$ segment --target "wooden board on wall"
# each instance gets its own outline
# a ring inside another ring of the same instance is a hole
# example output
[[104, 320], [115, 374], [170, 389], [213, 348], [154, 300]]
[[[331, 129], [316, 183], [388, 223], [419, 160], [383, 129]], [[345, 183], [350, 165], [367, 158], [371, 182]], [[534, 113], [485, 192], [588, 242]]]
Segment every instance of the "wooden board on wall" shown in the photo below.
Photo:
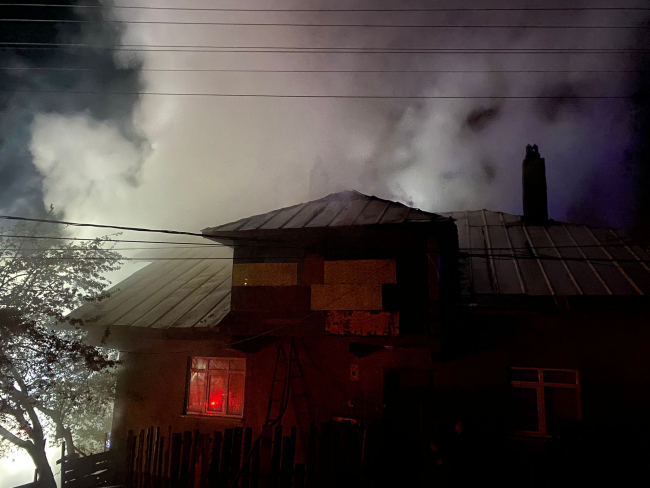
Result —
[[325, 261], [324, 266], [324, 284], [357, 284], [361, 283], [368, 284], [396, 283], [396, 262], [393, 260], [346, 260], [342, 261]]
[[323, 285], [311, 285], [311, 310], [382, 310], [382, 284], [327, 284]]
[[233, 265], [233, 287], [238, 286], [290, 286], [298, 284], [298, 267], [297, 263], [237, 263]]
[[309, 286], [238, 286], [232, 288], [231, 305], [231, 310], [237, 312], [241, 311], [254, 312], [263, 312], [272, 317], [283, 316], [290, 317], [301, 316], [310, 313], [310, 301], [311, 291]]
[[348, 311], [327, 311], [325, 318], [325, 331], [331, 334], [342, 335], [379, 336], [395, 337], [399, 335], [399, 316], [397, 312]]

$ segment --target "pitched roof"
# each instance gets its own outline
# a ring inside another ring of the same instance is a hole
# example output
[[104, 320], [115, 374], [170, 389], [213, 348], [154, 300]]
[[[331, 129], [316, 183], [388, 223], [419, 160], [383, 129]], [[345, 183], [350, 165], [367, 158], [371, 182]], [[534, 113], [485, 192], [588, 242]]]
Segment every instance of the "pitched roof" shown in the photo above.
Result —
[[650, 294], [650, 279], [649, 254], [621, 231], [552, 221], [545, 225], [526, 225], [520, 216], [483, 210], [464, 212], [454, 212], [440, 214], [455, 219], [457, 225], [460, 251], [470, 254], [465, 260], [460, 272], [464, 294], [513, 294], [570, 296], [575, 295], [620, 295], [637, 296]]
[[174, 249], [156, 258], [157, 260], [136, 272], [109, 290], [111, 294], [109, 298], [97, 303], [88, 303], [73, 312], [76, 317], [97, 317], [97, 325], [119, 325], [160, 328], [181, 327], [214, 327], [230, 310], [232, 263], [230, 252], [222, 247], [204, 246], [197, 248]]
[[398, 224], [412, 222], [429, 222], [442, 219], [439, 215], [412, 208], [399, 203], [370, 196], [354, 191], [345, 191], [328, 195], [320, 199], [271, 211], [266, 213], [249, 217], [214, 227], [203, 229], [204, 234], [266, 230], [331, 227], [382, 224]]

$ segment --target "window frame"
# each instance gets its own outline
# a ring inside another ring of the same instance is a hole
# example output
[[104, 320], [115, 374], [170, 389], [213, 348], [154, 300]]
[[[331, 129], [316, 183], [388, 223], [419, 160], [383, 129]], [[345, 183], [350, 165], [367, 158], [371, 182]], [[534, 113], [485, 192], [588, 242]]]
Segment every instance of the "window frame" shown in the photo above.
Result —
[[[186, 392], [184, 406], [184, 414], [189, 416], [198, 417], [242, 419], [244, 416], [246, 387], [246, 358], [238, 357], [191, 356], [188, 359], [186, 381]], [[219, 412], [209, 411], [207, 407], [209, 401], [211, 373], [225, 374], [226, 378], [226, 392], [223, 412]], [[192, 373], [206, 373], [205, 383], [205, 387], [201, 412], [190, 411], [189, 406], [191, 391], [191, 383]], [[241, 414], [228, 414], [228, 406], [230, 398], [230, 391], [231, 377], [238, 376], [243, 377], [243, 388], [242, 397]], [[226, 361], [228, 365], [228, 369], [209, 369], [210, 360]], [[206, 368], [192, 368], [193, 360], [206, 360]], [[243, 369], [235, 370], [231, 369], [231, 361], [235, 360], [243, 362]]]
[[[545, 388], [575, 389], [576, 399], [577, 421], [582, 422], [582, 410], [580, 380], [580, 374], [579, 370], [550, 368], [512, 367], [510, 371], [520, 371], [524, 370], [537, 372], [537, 381], [511, 380], [511, 384], [512, 388], [531, 389], [536, 390], [537, 402], [538, 431], [517, 430], [513, 431], [516, 436], [551, 438], [552, 436], [548, 434], [545, 397]], [[544, 381], [544, 371], [571, 373], [575, 375], [575, 383], [561, 383]]]

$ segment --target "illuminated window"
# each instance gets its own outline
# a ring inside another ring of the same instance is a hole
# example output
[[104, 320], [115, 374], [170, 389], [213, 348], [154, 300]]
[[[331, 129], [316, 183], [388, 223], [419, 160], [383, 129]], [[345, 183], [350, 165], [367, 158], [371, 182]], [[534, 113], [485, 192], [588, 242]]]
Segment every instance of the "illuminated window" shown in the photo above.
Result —
[[515, 434], [520, 435], [547, 437], [558, 435], [572, 435], [577, 429], [577, 425], [582, 419], [579, 372], [574, 370], [531, 368], [512, 368], [512, 382], [515, 406], [513, 419], [515, 423]]
[[192, 415], [199, 415], [243, 418], [246, 362], [241, 358], [225, 358], [193, 357], [191, 360], [186, 409], [186, 413]]

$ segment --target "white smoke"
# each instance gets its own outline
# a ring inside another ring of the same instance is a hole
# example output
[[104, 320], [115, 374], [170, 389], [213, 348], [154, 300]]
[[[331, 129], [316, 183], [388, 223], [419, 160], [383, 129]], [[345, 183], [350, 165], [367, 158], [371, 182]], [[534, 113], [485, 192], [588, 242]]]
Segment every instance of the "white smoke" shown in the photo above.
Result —
[[[581, 100], [573, 97], [629, 93], [633, 81], [625, 74], [605, 73], [355, 73], [227, 73], [143, 71], [145, 91], [180, 93], [354, 94], [450, 96], [477, 95], [493, 99], [405, 100], [270, 99], [143, 96], [133, 126], [151, 141], [153, 151], [144, 154], [109, 123], [101, 124], [85, 116], [39, 116], [33, 130], [31, 147], [44, 180], [45, 202], [80, 220], [176, 227], [192, 231], [349, 188], [399, 200], [432, 211], [486, 208], [517, 213], [521, 211], [520, 167], [526, 144], [536, 143], [547, 161], [550, 215], [557, 219], [568, 219], [597, 185], [608, 184], [614, 202], [601, 195], [589, 202], [601, 224], [624, 225], [631, 212], [634, 172], [623, 171], [626, 151], [632, 147], [632, 107], [627, 101]], [[124, 31], [123, 44], [173, 45], [292, 46], [516, 48], [633, 48], [633, 33], [619, 31], [532, 30], [336, 29], [140, 25], [132, 24]], [[603, 55], [388, 55], [189, 53], [149, 52], [143, 55], [144, 68], [320, 69], [579, 70], [630, 70], [631, 57]], [[543, 24], [598, 24], [631, 22], [630, 17], [612, 19], [600, 14], [515, 13], [501, 14], [320, 14], [303, 15], [300, 20], [312, 22], [361, 22]], [[286, 22], [297, 19], [288, 14], [234, 14], [179, 12], [173, 20]], [[152, 19], [150, 11], [115, 13], [133, 19]], [[550, 100], [499, 99], [512, 96], [551, 96]], [[171, 14], [157, 11], [155, 19], [169, 19]], [[267, 5], [251, 1], [246, 8]], [[360, 7], [356, 1], [340, 8]]]
[[139, 170], [143, 156], [139, 147], [124, 137], [118, 127], [110, 121], [99, 122], [87, 114], [64, 115], [52, 114], [40, 114], [35, 117], [32, 127], [32, 136], [30, 147], [34, 164], [43, 177], [43, 189], [44, 201], [65, 212], [66, 219], [81, 221], [96, 221], [96, 207], [107, 210], [126, 198], [128, 193], [139, 185]]

